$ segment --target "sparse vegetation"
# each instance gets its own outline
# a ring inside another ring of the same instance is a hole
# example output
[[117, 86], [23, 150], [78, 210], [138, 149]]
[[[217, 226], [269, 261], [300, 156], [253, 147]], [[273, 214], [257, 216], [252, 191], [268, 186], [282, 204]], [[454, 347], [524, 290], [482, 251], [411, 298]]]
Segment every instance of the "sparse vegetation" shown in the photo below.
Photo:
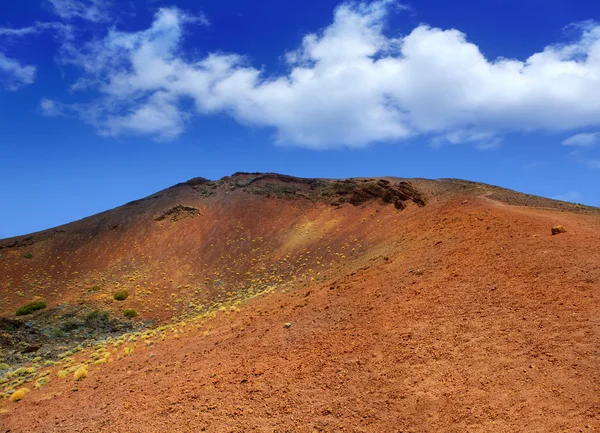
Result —
[[82, 365], [75, 370], [74, 375], [74, 379], [77, 381], [87, 377], [88, 372], [87, 367], [86, 365]]
[[88, 323], [99, 320], [100, 321], [105, 321], [109, 319], [109, 313], [110, 312], [106, 311], [95, 310], [88, 314], [86, 318], [86, 322]]
[[10, 400], [13, 402], [16, 402], [22, 400], [28, 392], [30, 392], [31, 391], [27, 388], [20, 388], [20, 389], [16, 391], [10, 396]]
[[19, 316], [24, 315], [28, 315], [33, 313], [36, 311], [46, 308], [46, 304], [44, 302], [40, 301], [34, 301], [23, 306], [18, 309], [17, 308], [16, 315]]
[[54, 327], [55, 328], [52, 328], [50, 332], [50, 336], [53, 338], [61, 338], [66, 336], [66, 334], [62, 329]]
[[124, 310], [124, 317], [129, 318], [129, 319], [133, 318], [137, 316], [137, 314], [136, 310], [132, 309], [128, 309]]
[[28, 252], [26, 253], [25, 253], [23, 257], [26, 259], [32, 259], [33, 257], [32, 253]]
[[49, 375], [46, 374], [38, 378], [35, 383], [34, 388], [37, 389], [41, 388], [43, 386], [48, 384], [51, 380], [49, 376]]
[[114, 299], [118, 301], [122, 301], [126, 300], [129, 296], [128, 290], [122, 289], [115, 292], [114, 297]]

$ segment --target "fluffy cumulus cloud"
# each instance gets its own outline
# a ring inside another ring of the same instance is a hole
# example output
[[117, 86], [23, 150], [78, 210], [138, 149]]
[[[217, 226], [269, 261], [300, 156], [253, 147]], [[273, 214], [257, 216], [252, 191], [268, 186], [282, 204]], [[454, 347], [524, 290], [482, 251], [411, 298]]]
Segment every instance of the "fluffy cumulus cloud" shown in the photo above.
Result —
[[[195, 115], [226, 114], [247, 125], [272, 128], [278, 142], [312, 148], [361, 147], [376, 142], [407, 139], [417, 136], [429, 136], [433, 143], [471, 143], [481, 148], [497, 147], [505, 132], [542, 130], [557, 132], [600, 125], [600, 24], [588, 22], [579, 25], [580, 37], [569, 43], [550, 46], [524, 60], [502, 58], [488, 59], [460, 30], [434, 28], [423, 24], [401, 37], [387, 36], [386, 21], [390, 9], [398, 5], [392, 0], [383, 0], [370, 3], [343, 4], [335, 10], [333, 22], [320, 32], [306, 35], [299, 47], [285, 56], [287, 66], [285, 74], [271, 75], [251, 66], [249, 58], [233, 53], [210, 53], [202, 58], [189, 59], [181, 49], [188, 25], [200, 20], [172, 7], [158, 10], [151, 28], [137, 32], [124, 32], [113, 29], [103, 38], [64, 51], [64, 61], [80, 67], [85, 74], [74, 84], [73, 89], [96, 92], [95, 100], [76, 107], [77, 112], [104, 134], [138, 133], [166, 139], [178, 137]], [[52, 0], [54, 4], [70, 4], [73, 0]]]

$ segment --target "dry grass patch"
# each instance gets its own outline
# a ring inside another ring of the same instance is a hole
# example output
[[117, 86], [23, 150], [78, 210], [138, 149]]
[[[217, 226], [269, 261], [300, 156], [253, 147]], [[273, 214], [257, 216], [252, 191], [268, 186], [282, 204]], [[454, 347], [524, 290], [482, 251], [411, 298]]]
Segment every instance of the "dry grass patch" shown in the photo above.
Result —
[[74, 379], [77, 381], [87, 377], [88, 373], [87, 366], [83, 365], [81, 366], [75, 370], [74, 375]]
[[25, 395], [31, 391], [27, 388], [20, 388], [20, 389], [14, 392], [10, 397], [10, 401], [15, 402], [22, 400], [25, 396]]

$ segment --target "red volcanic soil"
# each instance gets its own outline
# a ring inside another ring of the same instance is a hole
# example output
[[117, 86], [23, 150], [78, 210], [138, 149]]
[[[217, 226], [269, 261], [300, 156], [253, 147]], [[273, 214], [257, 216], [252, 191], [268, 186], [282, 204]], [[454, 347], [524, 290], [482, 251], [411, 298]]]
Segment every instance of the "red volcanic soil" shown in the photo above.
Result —
[[[0, 401], [0, 431], [9, 432], [416, 432], [600, 432], [600, 215], [597, 211], [462, 181], [409, 180], [414, 191], [397, 206], [382, 195], [353, 203], [346, 194], [316, 198], [304, 183], [293, 194], [266, 186], [257, 191], [230, 188], [237, 176], [219, 184], [214, 195], [199, 198], [187, 183], [162, 193], [168, 196], [148, 200], [53, 231], [34, 235], [35, 244], [23, 245], [27, 237], [6, 241], [9, 258], [3, 269], [26, 296], [13, 296], [5, 286], [2, 315], [14, 318], [14, 308], [37, 295], [52, 307], [61, 303], [91, 303], [117, 312], [122, 306], [110, 298], [116, 287], [127, 286], [133, 298], [124, 302], [140, 311], [141, 320], [163, 321], [188, 312], [188, 303], [216, 304], [228, 296], [221, 292], [270, 287], [266, 292], [212, 315], [178, 321], [147, 345], [141, 338], [111, 349], [108, 362], [89, 366], [88, 377], [75, 382], [71, 374], [61, 379], [51, 370], [52, 382], [17, 402]], [[289, 187], [292, 181], [271, 178], [266, 184]], [[88, 284], [102, 284], [98, 293], [87, 294]], [[564, 226], [567, 232], [552, 236], [552, 226]], [[27, 287], [22, 283], [44, 278], [41, 285]], [[34, 257], [28, 261], [17, 260], [28, 250]], [[135, 349], [124, 357], [124, 347]]]

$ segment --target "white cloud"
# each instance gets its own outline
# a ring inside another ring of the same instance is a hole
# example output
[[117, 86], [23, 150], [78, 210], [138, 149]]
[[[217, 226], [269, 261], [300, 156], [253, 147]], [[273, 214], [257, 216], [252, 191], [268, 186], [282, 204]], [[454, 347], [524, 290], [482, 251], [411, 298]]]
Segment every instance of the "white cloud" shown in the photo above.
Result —
[[442, 29], [421, 25], [402, 37], [388, 37], [385, 32], [386, 18], [395, 1], [385, 0], [370, 3], [343, 4], [335, 10], [333, 23], [318, 33], [305, 35], [299, 48], [286, 55], [288, 70], [285, 74], [270, 75], [249, 65], [246, 57], [236, 54], [212, 53], [201, 59], [188, 59], [181, 49], [186, 25], [196, 19], [175, 8], [160, 8], [150, 29], [137, 32], [123, 32], [112, 29], [105, 38], [93, 41], [82, 47], [65, 49], [65, 61], [83, 68], [84, 76], [74, 84], [74, 89], [96, 90], [99, 97], [79, 111], [104, 134], [139, 133], [171, 139], [181, 133], [190, 114], [184, 107], [186, 101], [193, 101], [196, 115], [227, 113], [243, 124], [274, 128], [277, 142], [313, 148], [361, 147], [373, 142], [408, 139], [421, 135], [429, 136], [433, 143], [471, 143], [481, 148], [497, 147], [505, 132], [542, 130], [556, 132], [600, 125], [600, 24], [588, 22], [579, 25], [580, 38], [570, 43], [551, 45], [523, 61], [503, 58], [486, 59], [477, 46], [467, 40], [466, 35], [455, 29]]
[[0, 36], [7, 37], [22, 37], [34, 34], [38, 34], [41, 30], [40, 25], [36, 24], [36, 25], [20, 28], [0, 28]]
[[36, 70], [35, 66], [21, 64], [16, 60], [7, 57], [2, 53], [0, 51], [0, 83], [6, 90], [14, 91], [24, 86], [31, 84], [35, 81]]
[[59, 116], [64, 114], [64, 110], [61, 104], [55, 101], [48, 99], [43, 98], [40, 102], [40, 107], [41, 111], [44, 116], [53, 117]]
[[0, 28], [0, 37], [10, 38], [27, 37], [25, 36], [37, 35], [45, 31], [52, 31], [64, 36], [70, 36], [72, 30], [71, 26], [63, 23], [53, 22], [36, 22], [35, 24], [27, 27], [17, 28], [6, 28], [4, 27]]
[[589, 168], [596, 169], [600, 169], [600, 159], [589, 159], [585, 161], [584, 160], [584, 165], [585, 165]]
[[[37, 66], [29, 65], [22, 65], [20, 61], [16, 59], [9, 58], [0, 51], [0, 83], [5, 89], [13, 91], [27, 85], [32, 84], [35, 80]], [[39, 35], [45, 32], [50, 32], [59, 38], [63, 43], [72, 38], [72, 28], [68, 25], [62, 23], [52, 22], [38, 22], [33, 25], [27, 27], [17, 28], [10, 28], [0, 27], [0, 42], [5, 46], [17, 39], [26, 37]]]
[[49, 0], [56, 14], [65, 20], [82, 19], [94, 22], [105, 22], [110, 20], [110, 16], [108, 11], [111, 4], [106, 0]]
[[570, 156], [572, 160], [588, 168], [595, 169], [600, 169], [600, 159], [595, 158], [588, 155], [577, 150], [574, 151], [570, 152], [569, 156]]
[[481, 150], [490, 150], [496, 148], [501, 144], [502, 140], [501, 138], [494, 136], [494, 134], [490, 132], [483, 132], [472, 129], [473, 130], [461, 130], [459, 129], [434, 137], [431, 144], [436, 147], [446, 144], [454, 144], [471, 143]]
[[184, 121], [187, 116], [177, 106], [171, 95], [165, 92], [156, 92], [145, 102], [137, 106], [124, 116], [107, 115], [105, 126], [105, 133], [109, 135], [116, 135], [122, 132], [130, 132], [148, 134], [154, 135], [161, 139], [172, 139], [182, 134]]
[[553, 197], [553, 199], [558, 200], [569, 202], [581, 202], [583, 198], [583, 194], [579, 192], [575, 191], [571, 191], [564, 194], [560, 194], [556, 196]]
[[548, 164], [548, 161], [542, 160], [536, 160], [523, 164], [521, 167], [526, 170], [530, 170], [539, 168], [544, 166]]
[[593, 146], [599, 142], [600, 138], [600, 133], [581, 133], [572, 136], [566, 139], [562, 143], [563, 145], [568, 146], [589, 147]]

